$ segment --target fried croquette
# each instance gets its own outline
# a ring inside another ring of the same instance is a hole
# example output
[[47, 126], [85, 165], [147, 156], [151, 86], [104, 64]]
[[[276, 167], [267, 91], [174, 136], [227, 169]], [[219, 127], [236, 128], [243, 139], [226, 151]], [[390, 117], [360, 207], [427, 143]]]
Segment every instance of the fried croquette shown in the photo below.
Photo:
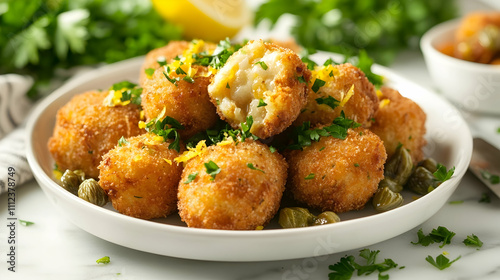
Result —
[[427, 142], [424, 137], [426, 132], [425, 121], [426, 123], [426, 115], [419, 105], [410, 99], [402, 96], [398, 91], [388, 87], [382, 87], [379, 94], [381, 94], [380, 98], [381, 102], [379, 107], [374, 116], [374, 124], [369, 128], [383, 140], [389, 159], [394, 154], [398, 146], [401, 145], [409, 151], [414, 162], [419, 162], [424, 158], [423, 149]]
[[99, 181], [100, 186], [105, 190], [114, 208], [121, 213], [130, 216], [143, 219], [150, 219], [164, 217], [176, 211], [177, 207], [177, 188], [182, 171], [182, 165], [176, 163], [173, 159], [180, 155], [177, 151], [168, 148], [170, 142], [165, 142], [163, 138], [152, 133], [148, 133], [130, 138], [104, 155], [99, 167], [100, 172]]
[[90, 91], [74, 97], [58, 111], [53, 135], [48, 142], [48, 148], [60, 170], [83, 170], [88, 177], [97, 178], [99, 174], [98, 166], [101, 160], [102, 156], [116, 145], [121, 137], [128, 137], [138, 135], [145, 132], [137, 126], [140, 119], [140, 111], [137, 105], [131, 104], [124, 106], [119, 106], [111, 107], [104, 105], [104, 101], [109, 92], [106, 91]]
[[167, 45], [156, 49], [154, 49], [147, 53], [145, 57], [145, 60], [140, 70], [139, 85], [143, 86], [148, 77], [144, 71], [149, 68], [154, 69], [160, 68], [161, 66], [158, 61], [160, 60], [163, 63], [169, 63], [176, 57], [180, 55], [189, 48], [189, 41], [170, 41]]
[[[192, 82], [181, 80], [175, 82], [175, 84], [167, 79], [164, 74], [165, 69], [159, 68], [153, 74], [152, 79], [148, 79], [144, 85], [142, 95], [142, 105], [145, 116], [148, 121], [156, 118], [165, 110], [164, 115], [172, 117], [181, 123], [185, 128], [179, 131], [182, 138], [186, 139], [213, 126], [218, 119], [215, 107], [208, 98], [207, 87], [210, 82], [210, 77], [198, 76], [194, 77]], [[202, 72], [204, 67], [198, 66], [192, 66], [193, 69], [200, 69]]]
[[290, 50], [270, 43], [266, 43], [261, 40], [256, 40], [248, 43], [231, 56], [226, 63], [214, 76], [213, 82], [207, 88], [212, 101], [216, 106], [218, 114], [234, 128], [241, 128], [241, 123], [245, 122], [248, 116], [253, 117], [253, 125], [250, 132], [261, 138], [268, 138], [281, 132], [291, 125], [306, 102], [307, 94], [307, 84], [310, 76], [310, 72], [297, 54]]
[[301, 150], [294, 150], [286, 154], [289, 165], [289, 174], [287, 187], [297, 201], [304, 203], [313, 208], [317, 208], [323, 211], [333, 211], [338, 213], [361, 209], [378, 189], [378, 183], [383, 179], [384, 166], [387, 156], [382, 141], [378, 136], [366, 129], [361, 127], [354, 129], [349, 129], [347, 137], [343, 140], [330, 136], [320, 138], [319, 142], [315, 142]]
[[[312, 71], [311, 82], [309, 85], [308, 99], [307, 104], [295, 122], [295, 125], [299, 125], [308, 120], [312, 126], [323, 125], [329, 125], [343, 110], [346, 117], [362, 124], [363, 127], [368, 127], [372, 124], [370, 120], [378, 107], [378, 100], [374, 86], [366, 77], [364, 73], [358, 68], [348, 63], [338, 65], [331, 65], [317, 67]], [[326, 83], [322, 86], [315, 89], [316, 78]], [[332, 97], [335, 101], [336, 106], [333, 110], [331, 106]]]
[[[268, 223], [278, 210], [285, 185], [287, 173], [287, 164], [283, 157], [276, 152], [272, 153], [266, 145], [259, 142], [247, 139], [246, 141], [237, 143], [233, 142], [208, 147], [202, 154], [189, 160], [186, 164], [179, 184], [178, 199], [179, 216], [189, 227], [234, 230], [253, 230]], [[213, 162], [212, 167], [209, 162]]]

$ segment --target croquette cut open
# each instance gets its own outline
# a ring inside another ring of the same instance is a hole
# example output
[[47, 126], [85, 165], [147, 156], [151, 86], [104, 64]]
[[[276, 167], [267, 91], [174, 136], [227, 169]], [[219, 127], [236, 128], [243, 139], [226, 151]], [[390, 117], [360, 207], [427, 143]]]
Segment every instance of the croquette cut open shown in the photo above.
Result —
[[216, 105], [218, 114], [234, 128], [241, 128], [240, 124], [245, 122], [250, 115], [253, 119], [253, 125], [250, 132], [261, 138], [267, 138], [281, 132], [291, 125], [298, 115], [305, 104], [307, 96], [307, 84], [311, 73], [295, 52], [271, 43], [266, 43], [261, 40], [256, 40], [248, 43], [231, 56], [223, 67], [215, 74], [212, 82], [207, 88], [212, 101]]

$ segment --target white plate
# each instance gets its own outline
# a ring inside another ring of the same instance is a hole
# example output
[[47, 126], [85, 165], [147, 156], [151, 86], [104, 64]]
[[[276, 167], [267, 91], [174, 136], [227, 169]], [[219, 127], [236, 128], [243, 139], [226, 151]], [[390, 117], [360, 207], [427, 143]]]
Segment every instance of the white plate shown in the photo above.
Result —
[[[35, 177], [46, 195], [69, 220], [82, 229], [98, 237], [123, 246], [147, 252], [181, 258], [220, 261], [264, 261], [311, 257], [319, 256], [363, 247], [389, 239], [405, 232], [424, 222], [439, 210], [457, 187], [469, 164], [472, 148], [471, 135], [465, 122], [456, 109], [440, 97], [380, 66], [374, 66], [375, 72], [385, 76], [390, 85], [419, 104], [427, 114], [427, 140], [426, 155], [434, 158], [449, 167], [456, 166], [454, 176], [429, 194], [417, 200], [413, 200], [411, 193], [404, 192], [405, 205], [392, 211], [377, 214], [369, 204], [364, 210], [347, 213], [340, 215], [343, 221], [335, 224], [295, 229], [278, 229], [275, 220], [269, 228], [259, 231], [235, 231], [188, 228], [182, 223], [177, 215], [164, 219], [149, 221], [129, 217], [118, 213], [111, 207], [98, 207], [78, 198], [61, 188], [52, 178], [53, 161], [47, 147], [47, 142], [52, 133], [57, 110], [70, 100], [75, 94], [94, 89], [107, 89], [113, 83], [127, 79], [133, 81], [137, 79], [143, 58], [136, 58], [130, 60], [102, 67], [72, 80], [43, 100], [30, 116], [28, 124], [28, 151], [27, 156]], [[328, 54], [321, 53], [314, 56], [319, 61], [324, 61]]]

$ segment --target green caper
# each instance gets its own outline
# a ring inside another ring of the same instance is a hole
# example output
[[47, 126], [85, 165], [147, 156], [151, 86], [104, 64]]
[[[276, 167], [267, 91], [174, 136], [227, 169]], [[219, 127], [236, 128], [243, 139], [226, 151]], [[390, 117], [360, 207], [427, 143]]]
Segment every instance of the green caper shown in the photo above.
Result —
[[315, 219], [313, 225], [319, 225], [330, 224], [338, 222], [340, 222], [340, 219], [337, 214], [331, 211], [325, 211], [318, 215]]
[[436, 172], [437, 170], [437, 163], [434, 159], [430, 158], [427, 158], [423, 160], [419, 163], [419, 166], [421, 166], [425, 168], [431, 172], [432, 173]]
[[78, 177], [79, 175], [80, 183], [84, 181], [86, 179], [85, 174], [85, 172], [81, 170], [75, 170], [73, 171]]
[[407, 149], [406, 149], [401, 146], [399, 146], [396, 151], [394, 155], [388, 160], [384, 168], [384, 173], [385, 177], [389, 177], [398, 184], [403, 185], [406, 183], [411, 174], [413, 170], [413, 162], [410, 154]]
[[78, 194], [79, 185], [83, 182], [81, 175], [83, 173], [83, 178], [84, 178], [84, 174], [81, 170], [77, 170], [73, 171], [69, 169], [65, 171], [60, 180], [62, 184], [62, 187], [75, 195], [79, 195]]
[[383, 187], [385, 188], [379, 188], [375, 194], [373, 198], [372, 203], [375, 209], [376, 210], [380, 212], [388, 211], [396, 208], [402, 205], [404, 201], [404, 200], [401, 194], [394, 192], [388, 187]]
[[380, 181], [379, 184], [379, 188], [387, 187], [393, 191], [394, 192], [398, 193], [402, 191], [403, 190], [403, 186], [397, 183], [393, 180], [388, 177], [386, 177]]
[[312, 214], [307, 209], [299, 207], [288, 207], [280, 210], [279, 221], [278, 221], [282, 228], [289, 228], [306, 227], [312, 225], [314, 222], [315, 216]]
[[426, 194], [431, 190], [437, 187], [440, 183], [431, 172], [422, 166], [418, 166], [415, 170], [409, 179], [406, 185], [407, 188], [416, 193], [422, 195]]
[[99, 206], [102, 206], [106, 204], [108, 200], [107, 196], [105, 192], [100, 186], [97, 181], [91, 178], [92, 179], [87, 179], [81, 183], [78, 192], [78, 196], [83, 199], [89, 202]]

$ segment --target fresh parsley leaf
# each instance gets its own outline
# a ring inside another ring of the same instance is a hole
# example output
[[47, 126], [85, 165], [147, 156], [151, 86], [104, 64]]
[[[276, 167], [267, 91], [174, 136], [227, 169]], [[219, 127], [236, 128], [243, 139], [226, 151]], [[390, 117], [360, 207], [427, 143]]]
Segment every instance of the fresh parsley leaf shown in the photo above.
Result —
[[416, 242], [410, 242], [415, 245], [419, 244], [423, 246], [427, 246], [433, 243], [434, 243], [434, 241], [430, 235], [425, 235], [422, 230], [423, 229], [419, 229], [417, 233], [418, 239], [418, 241]]
[[476, 235], [472, 234], [473, 235], [468, 235], [467, 237], [463, 242], [466, 246], [477, 247], [482, 247], [483, 243]]
[[262, 100], [264, 99], [259, 99], [259, 103], [257, 107], [263, 107], [269, 105]]
[[308, 66], [306, 67], [310, 70], [314, 70], [315, 66], [319, 65], [318, 64], [312, 60], [306, 55], [307, 56], [304, 56], [300, 59]]
[[269, 146], [269, 148], [271, 152], [271, 153], [275, 153], [277, 151], [275, 147], [271, 146]]
[[19, 221], [21, 225], [25, 226], [29, 226], [35, 224], [34, 222], [24, 220], [18, 219], [18, 221]]
[[263, 173], [266, 173], [261, 169], [257, 168], [252, 164], [254, 163], [247, 163], [247, 167], [253, 170], [255, 170], [259, 171]]
[[204, 163], [204, 165], [206, 169], [206, 173], [212, 177], [211, 179], [212, 181], [215, 180], [216, 175], [220, 173], [221, 170], [217, 164], [211, 160], [207, 163]]
[[481, 170], [480, 172], [483, 179], [487, 180], [492, 184], [499, 184], [500, 182], [500, 177], [497, 175], [491, 174], [489, 171], [485, 170]]
[[185, 128], [176, 120], [168, 115], [161, 120], [154, 119], [150, 121], [146, 124], [146, 131], [151, 132], [159, 136], [163, 137], [166, 142], [169, 138], [175, 140], [167, 148], [177, 150], [175, 151], [180, 152], [180, 136], [177, 130]]
[[110, 258], [109, 256], [105, 256], [97, 260], [96, 261], [97, 264], [106, 264], [110, 263]]
[[328, 106], [333, 109], [335, 109], [340, 103], [340, 102], [331, 96], [329, 96], [325, 98], [318, 98], [314, 100], [320, 105], [323, 104]]
[[388, 275], [382, 275], [382, 273], [398, 266], [392, 259], [386, 259], [381, 263], [375, 262], [380, 250], [372, 251], [368, 249], [364, 249], [360, 251], [359, 256], [365, 260], [367, 264], [361, 264], [355, 261], [354, 255], [344, 257], [337, 263], [328, 267], [334, 272], [329, 274], [329, 279], [344, 280], [351, 279], [353, 274], [357, 269], [357, 276], [365, 275], [369, 275], [374, 272], [378, 271], [378, 280], [386, 279], [390, 279]]
[[481, 199], [477, 202], [482, 203], [491, 203], [491, 199], [488, 193], [482, 193]]
[[267, 64], [263, 61], [259, 61], [254, 64], [258, 64], [263, 68], [261, 69], [267, 70], [268, 68]]
[[155, 70], [156, 69], [151, 68], [147, 68], [144, 70], [147, 77], [147, 78], [151, 79], [153, 74], [154, 74]]
[[119, 140], [118, 143], [119, 147], [123, 147], [121, 146], [126, 145], [130, 144], [124, 137], [123, 135]]
[[310, 180], [315, 178], [315, 174], [313, 173], [311, 173], [304, 178], [306, 180]]
[[188, 76], [184, 76], [182, 80], [183, 80], [190, 83], [194, 83], [194, 79], [192, 77]]
[[296, 77], [299, 82], [302, 83], [307, 83], [304, 77], [302, 76], [298, 76]]
[[[229, 83], [227, 81], [226, 88], [230, 89]], [[219, 104], [218, 103], [218, 105], [219, 105]]]
[[451, 243], [451, 239], [457, 234], [453, 233], [455, 232], [449, 231], [446, 227], [440, 226], [436, 229], [432, 229], [431, 233], [427, 234], [429, 235], [424, 235], [422, 229], [421, 229], [417, 232], [418, 240], [417, 242], [410, 242], [415, 245], [419, 244], [423, 246], [427, 246], [433, 243], [443, 242], [441, 246], [438, 247], [443, 248], [446, 244], [450, 244]]
[[455, 167], [453, 167], [449, 170], [447, 171], [445, 166], [441, 164], [438, 163], [437, 165], [437, 169], [433, 174], [435, 178], [442, 182], [444, 182], [451, 178], [451, 177], [454, 173]]
[[332, 65], [334, 65], [338, 64], [331, 58], [329, 58], [324, 62], [323, 66], [326, 66], [334, 64]]
[[164, 71], [163, 70], [163, 74], [167, 80], [176, 86], [177, 86], [177, 83], [179, 80], [178, 76], [177, 78], [170, 78], [166, 72]]
[[164, 56], [160, 56], [156, 58], [158, 59], [156, 60], [160, 67], [162, 67], [166, 65], [167, 65], [166, 58]]
[[326, 82], [320, 79], [315, 79], [315, 80], [312, 87], [311, 88], [316, 94], [320, 88], [326, 84]]
[[329, 268], [332, 272], [328, 274], [329, 278], [329, 280], [350, 280], [355, 270], [354, 265], [355, 257], [351, 255], [351, 256], [342, 257], [339, 262], [335, 263], [334, 265], [330, 265]]
[[188, 175], [188, 179], [184, 182], [182, 183], [186, 184], [189, 184], [191, 182], [197, 177], [198, 173], [199, 172], [196, 172]]
[[427, 261], [434, 266], [439, 269], [442, 270], [451, 266], [451, 264], [452, 264], [461, 258], [461, 256], [457, 257], [457, 258], [450, 262], [450, 260], [442, 254], [440, 254], [440, 255], [436, 257], [436, 260], [431, 256], [426, 257], [426, 261]]

